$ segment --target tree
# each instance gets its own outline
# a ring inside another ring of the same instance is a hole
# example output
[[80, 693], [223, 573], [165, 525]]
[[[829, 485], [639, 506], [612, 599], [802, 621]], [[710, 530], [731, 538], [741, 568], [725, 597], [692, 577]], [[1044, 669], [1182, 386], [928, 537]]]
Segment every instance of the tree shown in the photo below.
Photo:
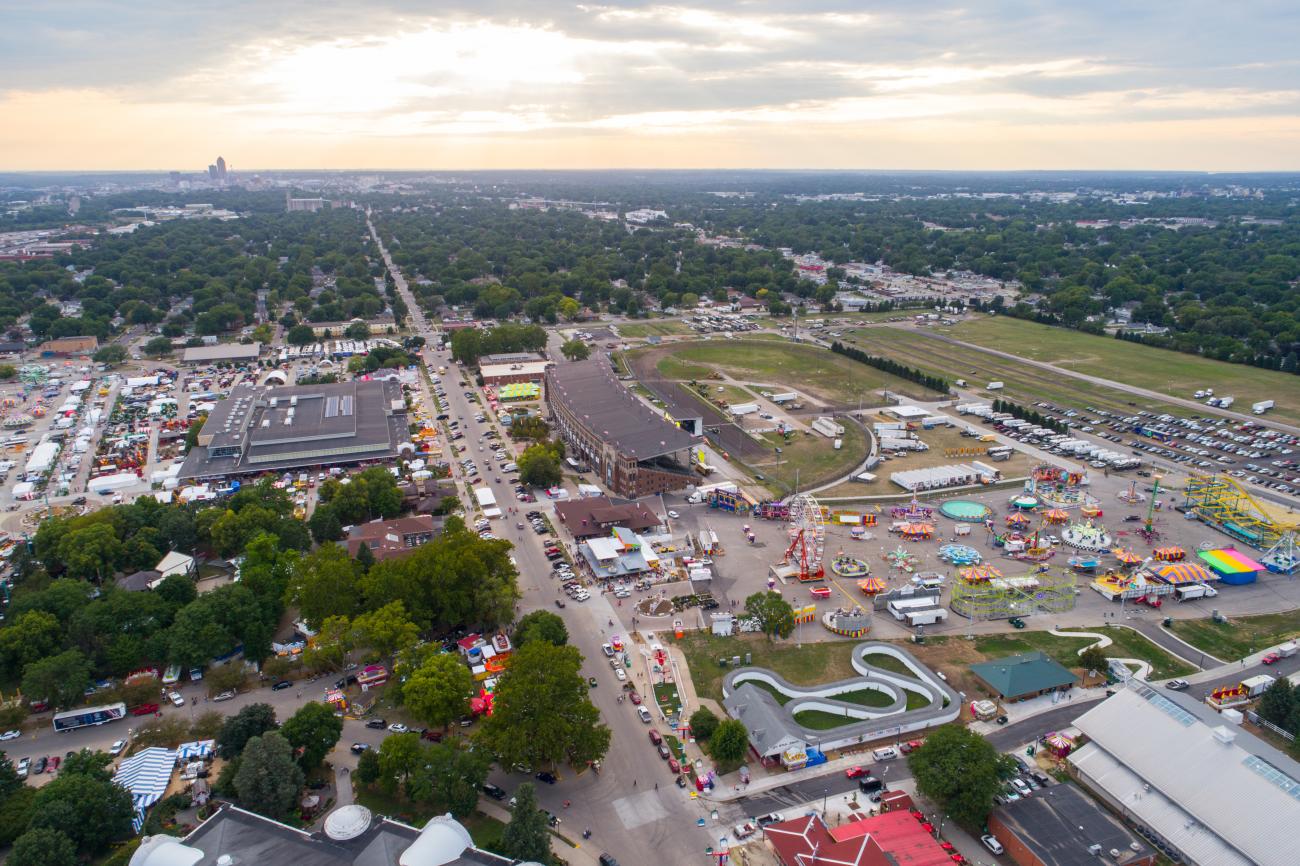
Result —
[[707, 741], [713, 736], [719, 725], [719, 718], [707, 707], [701, 707], [692, 714], [689, 719], [690, 728], [695, 738], [701, 741]]
[[5, 753], [0, 752], [0, 803], [24, 786], [23, 780], [19, 778], [14, 766]]
[[129, 837], [132, 832], [131, 822], [134, 814], [133, 799], [127, 790], [107, 779], [89, 775], [61, 773], [37, 792], [32, 828], [46, 828], [66, 834], [80, 854], [96, 854], [106, 849], [112, 842]]
[[559, 458], [553, 449], [546, 443], [538, 443], [527, 448], [518, 458], [517, 464], [521, 480], [524, 484], [536, 487], [554, 487], [562, 481], [562, 473]]
[[566, 644], [568, 639], [567, 628], [562, 618], [546, 610], [536, 610], [524, 615], [515, 626], [514, 641], [517, 648], [537, 640], [543, 640], [557, 646]]
[[84, 748], [70, 754], [65, 759], [60, 770], [61, 775], [82, 775], [107, 781], [111, 780], [112, 772], [110, 768], [114, 758], [103, 752]]
[[983, 826], [994, 804], [994, 798], [1014, 769], [1014, 759], [1000, 754], [986, 739], [960, 725], [948, 724], [933, 730], [922, 746], [908, 754], [908, 765], [917, 783], [918, 790], [966, 828], [973, 831]]
[[762, 631], [771, 639], [775, 636], [785, 638], [793, 632], [795, 623], [792, 607], [776, 591], [766, 591], [753, 594], [745, 600], [745, 612], [757, 620]]
[[1087, 648], [1078, 656], [1081, 667], [1086, 671], [1095, 671], [1104, 676], [1109, 668], [1109, 661], [1099, 646], [1094, 645]]
[[473, 813], [478, 803], [481, 785], [485, 782], [491, 763], [490, 757], [483, 752], [466, 748], [464, 741], [457, 739], [435, 744], [422, 745], [423, 760], [412, 773], [407, 785], [408, 795], [414, 800], [434, 802], [439, 810], [449, 810], [455, 817], [463, 818]]
[[110, 344], [99, 349], [93, 356], [93, 360], [99, 363], [109, 366], [115, 366], [126, 360], [128, 354], [126, 349], [120, 345], [114, 344]]
[[410, 676], [402, 686], [402, 700], [407, 709], [419, 720], [430, 726], [445, 727], [465, 713], [474, 685], [472, 676], [468, 668], [455, 656], [443, 652], [429, 656]]
[[20, 671], [28, 664], [52, 654], [61, 645], [63, 628], [57, 616], [44, 610], [29, 610], [13, 619], [8, 626], [0, 631], [0, 660], [9, 671]]
[[356, 567], [343, 548], [334, 544], [325, 544], [300, 559], [291, 571], [286, 589], [286, 603], [297, 606], [310, 627], [317, 628], [330, 616], [343, 616], [350, 619], [358, 612], [361, 593], [358, 586], [358, 575]]
[[395, 600], [377, 609], [357, 616], [351, 625], [357, 643], [369, 646], [383, 656], [390, 657], [400, 650], [413, 646], [419, 639], [419, 629], [409, 618], [404, 603], [400, 600]]
[[302, 706], [281, 727], [280, 732], [293, 748], [299, 751], [299, 762], [305, 771], [319, 766], [338, 742], [342, 732], [342, 720], [334, 715], [333, 710], [324, 704], [312, 701]]
[[353, 774], [354, 780], [363, 785], [372, 785], [380, 779], [381, 771], [378, 753], [372, 749], [368, 749], [359, 756], [357, 768]]
[[77, 649], [71, 649], [28, 664], [23, 670], [22, 687], [23, 693], [32, 699], [45, 699], [54, 707], [62, 709], [76, 705], [83, 698], [85, 689], [90, 680], [91, 667], [85, 656]]
[[170, 354], [173, 350], [172, 342], [170, 338], [162, 336], [158, 336], [153, 338], [146, 342], [143, 348], [145, 353], [152, 357], [160, 358]]
[[35, 811], [36, 788], [24, 785], [19, 790], [0, 800], [0, 848], [9, 846], [28, 829]]
[[241, 805], [250, 810], [274, 819], [283, 818], [293, 810], [304, 781], [304, 774], [294, 760], [291, 746], [279, 732], [271, 731], [248, 740], [240, 757], [240, 766], [234, 777], [233, 784]]
[[1296, 707], [1296, 694], [1287, 678], [1282, 677], [1275, 680], [1261, 695], [1256, 711], [1260, 717], [1274, 724], [1285, 727], [1290, 722], [1292, 714]]
[[214, 695], [227, 691], [236, 691], [246, 683], [248, 673], [242, 663], [236, 662], [212, 665], [204, 674], [204, 682], [210, 694]]
[[344, 335], [347, 339], [354, 340], [367, 340], [371, 335], [371, 330], [369, 326], [365, 321], [351, 323], [344, 331]]
[[511, 809], [511, 818], [501, 834], [500, 853], [519, 861], [545, 864], [553, 862], [550, 845], [546, 814], [538, 807], [534, 785], [530, 782], [520, 785], [515, 794], [515, 804]]
[[286, 334], [285, 338], [291, 345], [300, 346], [306, 345], [315, 342], [316, 339], [314, 331], [311, 326], [304, 324], [299, 324], [290, 328]]
[[13, 847], [6, 862], [11, 866], [77, 866], [78, 862], [76, 848], [70, 838], [65, 834], [56, 830], [40, 828], [28, 831], [14, 841]]
[[517, 649], [494, 694], [493, 713], [484, 722], [478, 737], [506, 766], [521, 763], [529, 766], [554, 765], [566, 760], [575, 765], [583, 765], [603, 757], [609, 746], [610, 730], [599, 721], [599, 713], [588, 698], [588, 683], [581, 673], [582, 656], [575, 647], [553, 645], [545, 641], [536, 641]]
[[391, 793], [396, 792], [400, 784], [405, 785], [411, 775], [420, 765], [423, 759], [420, 736], [414, 732], [387, 736], [380, 745], [379, 754], [380, 784]]
[[220, 756], [228, 760], [240, 755], [250, 739], [278, 729], [274, 708], [265, 703], [254, 703], [242, 708], [239, 712], [227, 719], [217, 738], [216, 748]]
[[747, 730], [742, 722], [732, 719], [720, 721], [709, 740], [710, 754], [719, 762], [725, 764], [738, 762], [744, 758], [749, 743]]
[[590, 355], [590, 347], [586, 342], [576, 339], [570, 339], [562, 344], [560, 348], [561, 353], [570, 361], [579, 361], [588, 359]]

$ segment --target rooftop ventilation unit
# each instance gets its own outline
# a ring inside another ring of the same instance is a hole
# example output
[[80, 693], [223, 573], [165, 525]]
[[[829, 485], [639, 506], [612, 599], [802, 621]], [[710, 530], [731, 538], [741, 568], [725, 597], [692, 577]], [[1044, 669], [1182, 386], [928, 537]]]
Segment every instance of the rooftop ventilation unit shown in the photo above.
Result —
[[1230, 745], [1235, 741], [1236, 733], [1225, 726], [1220, 725], [1214, 728], [1212, 732], [1215, 740], [1225, 745]]

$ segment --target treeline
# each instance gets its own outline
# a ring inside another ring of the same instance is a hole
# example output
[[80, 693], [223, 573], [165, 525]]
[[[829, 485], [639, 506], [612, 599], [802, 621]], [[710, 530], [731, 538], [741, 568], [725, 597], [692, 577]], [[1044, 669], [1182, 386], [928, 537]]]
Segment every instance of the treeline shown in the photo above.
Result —
[[902, 379], [913, 382], [938, 393], [945, 394], [949, 391], [949, 384], [945, 379], [905, 365], [887, 358], [871, 355], [855, 347], [835, 341], [831, 346], [832, 351], [856, 361], [876, 368]]
[[466, 328], [453, 332], [451, 340], [452, 355], [455, 359], [469, 365], [475, 364], [484, 355], [519, 352], [539, 352], [546, 347], [547, 332], [539, 325], [521, 325], [505, 323], [489, 329]]
[[[1273, 354], [1253, 355], [1239, 359], [1240, 363], [1265, 369], [1295, 374], [1300, 372], [1300, 355], [1293, 349], [1284, 355]], [[1190, 351], [1179, 347], [1180, 335], [1149, 334], [1121, 331], [1117, 331], [1114, 335], [1116, 339], [1153, 347], [1179, 351]], [[1209, 355], [1219, 360], [1232, 361], [1230, 352], [1228, 357], [1217, 357], [1213, 354]]]
[[1053, 430], [1062, 434], [1067, 434], [1069, 429], [1065, 423], [1036, 411], [1002, 399], [995, 399], [992, 404], [992, 408], [995, 413], [1006, 413], [1035, 425]]

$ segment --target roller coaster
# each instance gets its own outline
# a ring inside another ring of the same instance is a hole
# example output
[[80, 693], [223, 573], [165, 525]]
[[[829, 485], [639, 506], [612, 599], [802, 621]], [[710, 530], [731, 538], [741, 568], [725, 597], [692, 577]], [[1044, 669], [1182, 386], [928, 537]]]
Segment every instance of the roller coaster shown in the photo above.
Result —
[[1255, 548], [1263, 550], [1275, 546], [1286, 536], [1295, 534], [1300, 527], [1296, 522], [1284, 523], [1259, 504], [1257, 500], [1231, 477], [1220, 473], [1191, 475], [1186, 485], [1186, 508], [1201, 520], [1235, 539]]

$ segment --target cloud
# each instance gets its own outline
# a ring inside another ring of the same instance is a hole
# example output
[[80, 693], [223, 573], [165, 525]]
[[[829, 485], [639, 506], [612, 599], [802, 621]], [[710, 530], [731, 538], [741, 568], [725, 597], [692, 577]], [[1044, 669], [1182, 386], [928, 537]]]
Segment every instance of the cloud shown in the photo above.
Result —
[[[971, 5], [895, 0], [868, 2], [745, 0], [555, 4], [531, 0], [449, 0], [440, 3], [388, 0], [363, 5], [337, 0], [227, 0], [221, 4], [136, 3], [119, 0], [56, 0], [46, 8], [0, 0], [0, 106], [64, 105], [65, 123], [89, 154], [104, 155], [126, 132], [140, 134], [133, 158], [164, 165], [175, 157], [162, 146], [198, 136], [212, 143], [233, 141], [253, 154], [281, 154], [284, 138], [335, 142], [326, 152], [467, 152], [490, 138], [532, 160], [538, 142], [589, 142], [612, 156], [640, 152], [626, 136], [652, 137], [665, 161], [752, 135], [789, 143], [805, 128], [843, 143], [836, 165], [858, 164], [862, 140], [938, 135], [934, 147], [956, 151], [953, 129], [982, 139], [979, 129], [1026, 136], [1037, 125], [1107, 129], [1122, 153], [1126, 127], [1149, 138], [1149, 124], [1206, 123], [1226, 149], [1243, 147], [1233, 123], [1300, 116], [1300, 65], [1294, 57], [1300, 5], [1269, 1], [1244, 7], [1190, 0], [1168, 14], [1117, 0], [1031, 6], [1006, 0]], [[0, 167], [33, 164], [51, 157], [30, 135], [33, 124], [47, 130], [49, 119], [9, 113], [0, 134]], [[187, 123], [185, 134], [166, 125]]]

